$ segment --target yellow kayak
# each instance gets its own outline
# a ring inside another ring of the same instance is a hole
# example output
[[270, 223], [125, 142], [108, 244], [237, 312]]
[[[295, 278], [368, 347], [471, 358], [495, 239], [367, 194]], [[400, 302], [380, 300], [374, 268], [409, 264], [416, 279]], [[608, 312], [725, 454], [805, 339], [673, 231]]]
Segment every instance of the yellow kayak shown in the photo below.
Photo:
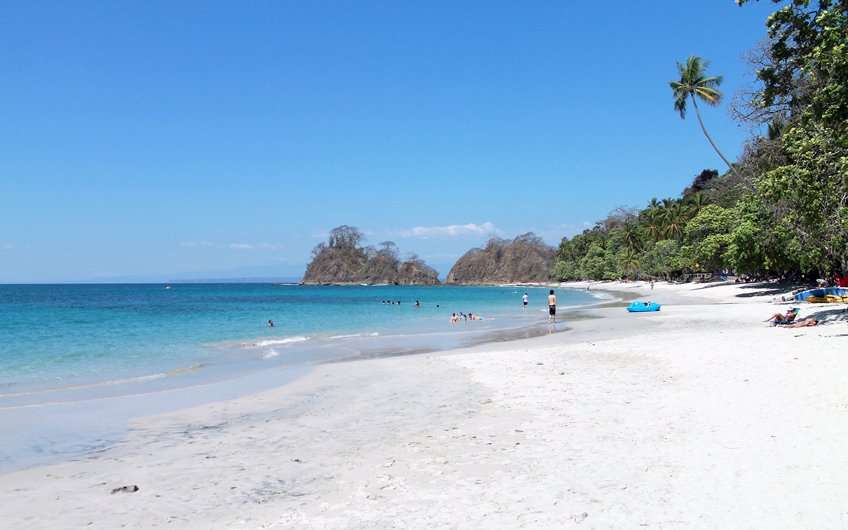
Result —
[[807, 299], [808, 302], [813, 303], [848, 303], [848, 296], [830, 295], [823, 296], [809, 296]]

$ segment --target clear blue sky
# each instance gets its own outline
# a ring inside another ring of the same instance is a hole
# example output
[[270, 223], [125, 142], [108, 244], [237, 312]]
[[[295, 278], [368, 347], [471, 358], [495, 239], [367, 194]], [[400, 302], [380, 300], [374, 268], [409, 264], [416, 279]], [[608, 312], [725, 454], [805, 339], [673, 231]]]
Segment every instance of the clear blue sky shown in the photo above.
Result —
[[[109, 278], [166, 279], [188, 274], [214, 276], [299, 276], [311, 250], [333, 225], [352, 224], [364, 230], [372, 243], [392, 238], [403, 251], [417, 251], [444, 273], [458, 255], [485, 240], [489, 231], [509, 237], [532, 229], [554, 244], [621, 205], [641, 206], [652, 197], [677, 195], [702, 168], [721, 168], [721, 162], [704, 139], [693, 116], [682, 122], [673, 109], [668, 81], [675, 76], [675, 61], [694, 53], [712, 60], [711, 71], [724, 75], [727, 96], [752, 81], [742, 55], [765, 36], [764, 20], [774, 6], [766, 1], [738, 8], [733, 0], [661, 0], [650, 2], [479, 2], [146, 2], [20, 2], [4, 4], [0, 37], [0, 146], [0, 282], [84, 280]], [[733, 123], [726, 104], [703, 113], [708, 127], [729, 156], [736, 157], [749, 131]]]

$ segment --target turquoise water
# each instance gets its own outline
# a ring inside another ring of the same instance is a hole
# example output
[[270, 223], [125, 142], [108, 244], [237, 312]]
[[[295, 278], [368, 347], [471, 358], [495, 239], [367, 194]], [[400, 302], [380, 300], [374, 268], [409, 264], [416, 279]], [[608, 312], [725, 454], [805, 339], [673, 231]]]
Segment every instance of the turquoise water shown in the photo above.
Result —
[[[50, 285], [0, 286], [0, 397], [109, 383], [112, 392], [122, 385], [199, 372], [261, 368], [262, 363], [301, 363], [382, 352], [393, 347], [422, 349], [456, 345], [460, 335], [529, 325], [545, 320], [545, 288], [485, 287], [309, 286], [262, 284], [178, 284], [172, 285]], [[559, 290], [560, 306], [582, 305], [598, 301], [583, 291]], [[447, 321], [453, 311], [480, 314], [485, 319], [451, 327]], [[521, 308], [521, 296], [526, 290], [531, 298], [528, 312]], [[413, 335], [415, 339], [391, 340], [396, 337]], [[276, 325], [272, 329], [265, 323], [271, 318]], [[400, 302], [386, 305], [385, 300]]]
[[[554, 327], [547, 324], [546, 289], [503, 287], [341, 287], [258, 284], [174, 284], [168, 289], [163, 285], [0, 285], [0, 472], [88, 455], [121, 439], [131, 418], [238, 396], [281, 385], [321, 362], [430, 351], [550, 332]], [[559, 289], [558, 296], [561, 309], [600, 302], [587, 292]], [[482, 314], [485, 319], [449, 324], [451, 312]], [[521, 295], [527, 291], [531, 301], [526, 311], [521, 305]]]

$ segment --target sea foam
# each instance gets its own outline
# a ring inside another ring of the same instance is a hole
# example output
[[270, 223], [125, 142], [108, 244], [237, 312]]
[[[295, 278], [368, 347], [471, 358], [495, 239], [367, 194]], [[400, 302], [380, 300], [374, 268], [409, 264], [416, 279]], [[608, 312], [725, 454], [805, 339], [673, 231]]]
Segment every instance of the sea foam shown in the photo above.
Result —
[[373, 332], [371, 333], [362, 333], [346, 334], [330, 336], [329, 339], [343, 339], [347, 338], [366, 337], [375, 337], [380, 335], [379, 332]]
[[307, 341], [311, 338], [307, 336], [294, 336], [278, 339], [270, 339], [259, 341], [255, 343], [249, 344], [249, 346], [256, 347], [264, 347], [288, 344]]

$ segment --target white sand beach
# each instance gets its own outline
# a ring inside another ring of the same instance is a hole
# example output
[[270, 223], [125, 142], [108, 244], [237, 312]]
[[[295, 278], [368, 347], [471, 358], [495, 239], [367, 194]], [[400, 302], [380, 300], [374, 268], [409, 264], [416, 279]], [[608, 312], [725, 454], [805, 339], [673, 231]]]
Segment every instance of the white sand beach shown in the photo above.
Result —
[[[801, 329], [772, 328], [762, 320], [786, 307], [770, 303], [775, 293], [738, 285], [713, 286], [630, 283], [598, 284], [591, 287], [646, 294], [665, 305], [660, 313], [630, 315], [619, 306], [585, 311], [596, 318], [573, 320], [570, 331], [533, 339], [477, 346], [466, 350], [321, 365], [307, 376], [272, 391], [137, 420], [122, 443], [83, 459], [0, 475], [0, 527], [9, 529], [66, 528], [294, 529], [573, 528], [600, 529], [848, 529], [848, 314], [839, 306], [803, 306], [802, 318], [817, 310], [828, 317], [826, 325]], [[111, 493], [114, 488], [136, 484], [139, 491]]]

